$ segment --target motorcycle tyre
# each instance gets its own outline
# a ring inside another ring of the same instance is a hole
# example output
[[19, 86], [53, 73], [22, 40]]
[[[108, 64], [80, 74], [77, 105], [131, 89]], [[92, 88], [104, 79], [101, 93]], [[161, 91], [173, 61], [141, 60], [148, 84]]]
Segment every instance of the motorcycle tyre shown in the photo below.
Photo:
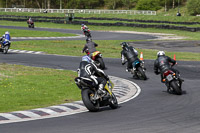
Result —
[[92, 103], [90, 99], [90, 94], [95, 93], [91, 90], [89, 89], [85, 89], [81, 91], [82, 98], [83, 102], [87, 109], [91, 112], [97, 112], [98, 111], [100, 106], [99, 101], [96, 101], [96, 104]]
[[99, 66], [103, 71], [105, 68], [105, 64], [103, 60], [103, 58], [99, 58], [95, 59], [98, 60], [96, 61], [100, 63], [100, 66]]
[[115, 97], [114, 93], [112, 93], [112, 98], [111, 96], [112, 99], [109, 106], [113, 109], [117, 109], [118, 107], [118, 102], [116, 96]]
[[136, 68], [138, 69], [138, 71], [141, 75], [140, 77], [137, 73], [137, 77], [138, 75], [139, 79], [146, 80], [147, 78], [145, 73], [141, 67]]
[[3, 52], [5, 54], [7, 54], [9, 49], [9, 46], [7, 44], [5, 47], [4, 45]]
[[182, 95], [182, 90], [177, 84], [175, 80], [174, 80], [170, 82], [170, 87], [172, 87], [174, 91], [174, 93], [178, 95]]
[[91, 38], [91, 34], [89, 32], [85, 32], [85, 36], [88, 36], [86, 37]]

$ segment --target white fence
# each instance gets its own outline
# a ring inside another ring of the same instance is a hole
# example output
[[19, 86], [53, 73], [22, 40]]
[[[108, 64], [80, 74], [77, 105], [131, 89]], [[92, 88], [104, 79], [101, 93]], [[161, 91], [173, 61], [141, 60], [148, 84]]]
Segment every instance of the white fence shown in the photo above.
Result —
[[[127, 14], [134, 15], [138, 14], [147, 15], [156, 15], [156, 11], [139, 10], [101, 10], [85, 9], [46, 9], [46, 11], [49, 13], [75, 13], [92, 14]], [[3, 12], [26, 12], [43, 13], [45, 10], [45, 9], [41, 9], [25, 8], [0, 8], [0, 11]]]

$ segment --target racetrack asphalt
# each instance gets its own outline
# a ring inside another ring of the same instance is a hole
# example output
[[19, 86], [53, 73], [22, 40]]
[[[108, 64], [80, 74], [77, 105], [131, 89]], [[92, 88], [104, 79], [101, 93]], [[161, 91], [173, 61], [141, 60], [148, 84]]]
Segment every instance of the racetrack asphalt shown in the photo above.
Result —
[[[160, 82], [160, 76], [155, 75], [153, 72], [153, 60], [145, 60], [145, 65], [147, 69], [146, 73], [149, 79], [145, 81], [134, 79], [129, 73], [125, 72], [125, 66], [121, 65], [120, 59], [104, 58], [107, 69], [105, 72], [110, 75], [132, 81], [139, 85], [141, 89], [140, 95], [134, 99], [122, 104], [121, 103], [119, 109], [113, 110], [106, 108], [97, 113], [86, 112], [68, 116], [25, 122], [6, 124], [0, 125], [0, 132], [11, 133], [73, 133], [99, 133], [103, 132], [116, 133], [184, 133], [195, 133], [200, 132], [200, 96], [199, 86], [200, 78], [200, 62], [186, 61], [178, 61], [178, 63], [175, 67], [181, 72], [181, 75], [184, 80], [183, 87], [184, 94], [180, 96], [167, 94], [165, 85]], [[79, 64], [80, 57], [61, 56], [50, 55], [32, 54], [8, 53], [10, 54], [0, 56], [0, 62], [41, 67], [48, 67], [58, 69], [76, 70]]]

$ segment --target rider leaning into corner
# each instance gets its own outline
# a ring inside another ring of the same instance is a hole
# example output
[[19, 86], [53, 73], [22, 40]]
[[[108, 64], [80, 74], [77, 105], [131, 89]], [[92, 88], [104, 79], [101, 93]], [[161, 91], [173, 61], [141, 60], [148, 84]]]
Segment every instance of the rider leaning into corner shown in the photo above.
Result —
[[105, 74], [103, 70], [99, 69], [98, 69], [89, 56], [86, 55], [82, 57], [82, 62], [81, 60], [80, 65], [77, 71], [78, 73], [78, 77], [83, 77], [91, 79], [95, 84], [95, 88], [97, 88], [99, 94], [106, 93], [104, 89], [104, 88], [106, 84], [106, 83], [109, 79], [108, 75]]
[[[161, 74], [161, 82], [164, 83], [163, 79], [164, 77], [163, 78], [163, 74], [166, 70], [170, 70], [176, 73], [177, 76], [178, 74], [180, 79], [180, 72], [177, 70], [171, 67], [172, 65], [173, 67], [176, 63], [177, 62], [173, 59], [167, 56], [165, 56], [165, 52], [163, 51], [159, 51], [157, 54], [157, 58], [154, 63], [154, 72], [156, 75]], [[182, 78], [181, 80], [183, 81]]]
[[27, 20], [27, 23], [33, 23], [33, 21], [31, 17]]
[[87, 38], [86, 41], [86, 43], [83, 49], [82, 48], [82, 53], [86, 52], [87, 54], [88, 56], [89, 54], [90, 59], [92, 57], [92, 53], [96, 51], [96, 47], [99, 45], [97, 44], [94, 42], [93, 42], [91, 38]]
[[84, 32], [85, 29], [88, 29], [89, 31], [89, 29], [86, 25], [82, 24], [81, 25], [81, 30]]
[[121, 52], [121, 61], [123, 66], [126, 62], [128, 62], [127, 66], [126, 71], [130, 72], [130, 71], [132, 68], [133, 67], [132, 64], [135, 60], [140, 60], [138, 61], [142, 62], [138, 57], [138, 53], [136, 49], [134, 47], [130, 46], [129, 46], [127, 42], [123, 42], [119, 45], [121, 45], [123, 50]]
[[10, 34], [7, 30], [4, 35], [1, 37], [0, 41], [2, 41], [2, 42], [3, 47], [5, 43], [6, 44], [8, 41], [10, 44], [11, 36], [10, 38]]

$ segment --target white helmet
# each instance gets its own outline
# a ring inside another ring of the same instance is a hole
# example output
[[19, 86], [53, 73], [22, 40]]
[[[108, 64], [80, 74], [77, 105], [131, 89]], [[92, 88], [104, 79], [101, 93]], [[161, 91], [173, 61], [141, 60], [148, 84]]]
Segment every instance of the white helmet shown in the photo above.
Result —
[[5, 34], [9, 34], [8, 30], [7, 32], [6, 30]]
[[157, 52], [157, 54], [158, 58], [160, 56], [164, 56], [165, 54], [165, 52], [164, 51], [161, 51]]

